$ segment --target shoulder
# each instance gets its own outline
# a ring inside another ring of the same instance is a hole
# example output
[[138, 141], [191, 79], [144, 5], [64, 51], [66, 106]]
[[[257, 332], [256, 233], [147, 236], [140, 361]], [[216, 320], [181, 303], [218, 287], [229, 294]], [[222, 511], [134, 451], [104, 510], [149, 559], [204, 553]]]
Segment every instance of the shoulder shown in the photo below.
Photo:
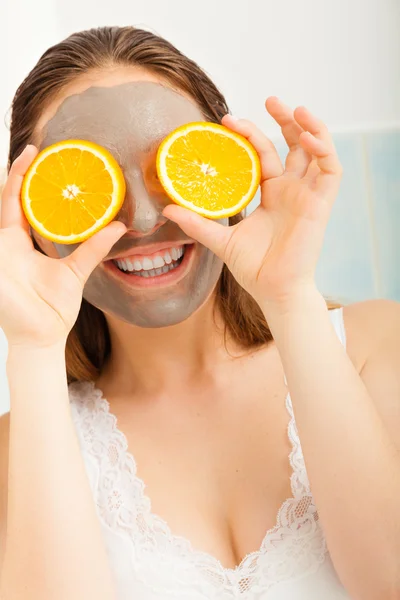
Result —
[[367, 363], [379, 356], [391, 354], [400, 348], [400, 303], [390, 300], [369, 300], [348, 305], [343, 308], [343, 316], [347, 340], [347, 352], [360, 373]]
[[385, 425], [400, 449], [399, 435], [400, 423], [400, 303], [388, 300], [374, 300], [351, 305], [344, 308], [343, 313], [348, 342], [348, 352]]

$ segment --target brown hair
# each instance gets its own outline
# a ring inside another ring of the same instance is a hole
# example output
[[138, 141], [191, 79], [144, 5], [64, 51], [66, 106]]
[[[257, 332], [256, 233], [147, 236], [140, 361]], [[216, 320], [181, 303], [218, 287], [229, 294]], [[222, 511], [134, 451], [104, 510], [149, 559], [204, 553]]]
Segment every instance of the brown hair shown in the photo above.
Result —
[[[64, 87], [81, 75], [91, 71], [118, 65], [139, 66], [162, 77], [175, 87], [189, 94], [199, 105], [206, 119], [218, 123], [229, 110], [223, 96], [204, 71], [194, 62], [185, 56], [166, 40], [148, 31], [131, 27], [103, 27], [74, 34], [46, 51], [18, 89], [13, 100], [10, 138], [9, 166], [33, 138], [33, 131], [44, 109]], [[108, 327], [103, 312], [83, 300], [77, 320], [67, 340], [66, 361], [68, 380], [92, 380], [98, 376], [111, 349]], [[272, 340], [271, 332], [257, 303], [236, 281], [225, 265], [217, 287], [217, 297], [228, 334], [245, 349], [258, 347]], [[231, 226], [244, 217], [237, 215], [229, 220]]]

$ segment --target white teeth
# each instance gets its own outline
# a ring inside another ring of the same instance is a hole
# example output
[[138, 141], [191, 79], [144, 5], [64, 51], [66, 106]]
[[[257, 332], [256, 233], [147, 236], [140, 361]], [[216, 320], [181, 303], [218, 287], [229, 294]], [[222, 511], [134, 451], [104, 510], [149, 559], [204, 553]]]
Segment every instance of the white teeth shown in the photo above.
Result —
[[141, 260], [137, 259], [128, 259], [128, 258], [116, 260], [114, 261], [121, 270], [125, 271], [134, 272], [135, 275], [147, 277], [149, 276], [153, 277], [169, 271], [178, 266], [178, 265], [172, 261], [177, 261], [184, 255], [184, 247], [175, 248], [177, 247], [166, 250], [164, 256], [157, 255], [153, 259], [149, 257], [143, 257]]
[[144, 270], [149, 270], [153, 269], [153, 262], [150, 258], [146, 257], [145, 256], [142, 260], [142, 266]]
[[143, 270], [136, 273], [135, 272], [135, 276], [149, 278], [147, 277], [152, 277], [159, 276], [172, 270], [173, 270], [179, 266], [177, 263], [174, 263], [170, 265], [165, 265], [164, 267], [156, 269], [150, 270]]
[[134, 267], [132, 263], [129, 259], [124, 259], [126, 260], [122, 261], [126, 263], [126, 269], [130, 271], [133, 271], [134, 269]]
[[160, 256], [156, 256], [152, 261], [155, 268], [160, 268], [164, 266], [165, 264], [164, 259]]

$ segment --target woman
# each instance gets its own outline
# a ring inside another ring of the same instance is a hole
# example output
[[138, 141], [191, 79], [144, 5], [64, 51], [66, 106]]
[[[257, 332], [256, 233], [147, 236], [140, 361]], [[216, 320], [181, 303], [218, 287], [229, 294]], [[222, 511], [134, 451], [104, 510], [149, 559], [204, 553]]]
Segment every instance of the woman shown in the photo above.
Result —
[[[252, 123], [229, 116], [225, 100], [201, 69], [161, 38], [134, 28], [104, 28], [76, 34], [47, 51], [16, 93], [12, 113], [9, 178], [3, 196], [0, 237], [1, 296], [0, 323], [9, 341], [8, 372], [12, 418], [1, 419], [1, 512], [2, 542], [1, 599], [34, 600], [92, 598], [98, 600], [224, 599], [388, 599], [400, 597], [400, 557], [399, 356], [400, 311], [396, 303], [385, 301], [366, 302], [329, 311], [315, 284], [315, 270], [329, 216], [339, 186], [341, 168], [327, 128], [303, 107], [292, 111], [275, 98], [267, 99], [266, 108], [281, 127], [290, 151], [284, 168], [272, 144]], [[21, 181], [38, 148], [69, 137], [91, 139], [109, 148], [121, 163], [127, 182], [127, 196], [117, 220], [78, 247], [56, 246], [34, 233], [34, 247], [19, 202]], [[199, 119], [219, 122], [250, 139], [262, 162], [261, 206], [246, 219], [232, 218], [229, 223], [208, 221], [168, 202], [156, 178], [154, 159], [159, 141], [178, 125]], [[153, 271], [156, 257], [174, 269], [162, 278]]]

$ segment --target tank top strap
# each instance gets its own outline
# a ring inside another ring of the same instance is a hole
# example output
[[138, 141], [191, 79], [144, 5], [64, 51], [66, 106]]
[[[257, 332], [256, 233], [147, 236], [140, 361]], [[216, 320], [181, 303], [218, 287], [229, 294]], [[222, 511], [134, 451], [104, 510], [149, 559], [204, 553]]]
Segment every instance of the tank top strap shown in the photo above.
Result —
[[338, 308], [329, 311], [329, 315], [338, 337], [346, 350], [347, 343], [346, 334], [344, 320], [343, 311], [343, 307]]

